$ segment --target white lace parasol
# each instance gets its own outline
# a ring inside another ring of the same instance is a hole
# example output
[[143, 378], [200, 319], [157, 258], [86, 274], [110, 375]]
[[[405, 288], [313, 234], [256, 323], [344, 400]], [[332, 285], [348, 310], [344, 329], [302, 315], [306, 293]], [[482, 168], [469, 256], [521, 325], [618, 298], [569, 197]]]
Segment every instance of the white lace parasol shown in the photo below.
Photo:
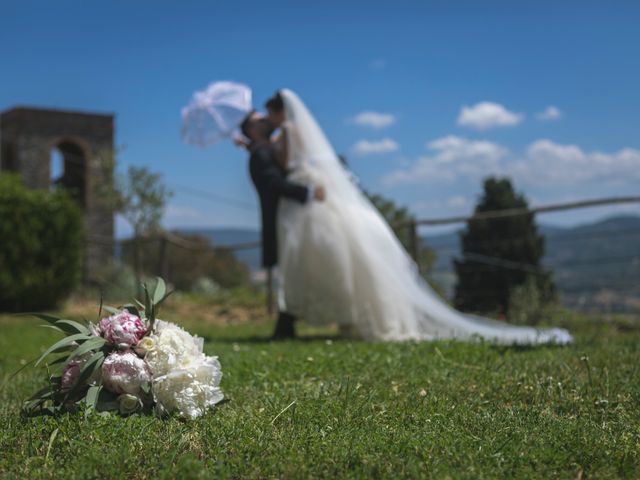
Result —
[[227, 81], [212, 82], [205, 90], [195, 92], [190, 103], [182, 109], [183, 124], [182, 129], [182, 138], [186, 143], [203, 147], [215, 144], [224, 139], [232, 137], [245, 117], [252, 109], [252, 93], [250, 88], [243, 84]]

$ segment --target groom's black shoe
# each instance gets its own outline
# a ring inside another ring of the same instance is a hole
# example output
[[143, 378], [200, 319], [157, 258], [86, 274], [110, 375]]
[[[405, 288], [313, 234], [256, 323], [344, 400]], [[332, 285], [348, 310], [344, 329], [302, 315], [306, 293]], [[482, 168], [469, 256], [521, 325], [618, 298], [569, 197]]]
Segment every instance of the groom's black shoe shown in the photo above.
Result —
[[284, 312], [280, 312], [278, 318], [274, 332], [272, 336], [272, 340], [277, 340], [290, 339], [295, 338], [295, 330], [294, 326], [295, 318], [294, 316], [288, 313]]

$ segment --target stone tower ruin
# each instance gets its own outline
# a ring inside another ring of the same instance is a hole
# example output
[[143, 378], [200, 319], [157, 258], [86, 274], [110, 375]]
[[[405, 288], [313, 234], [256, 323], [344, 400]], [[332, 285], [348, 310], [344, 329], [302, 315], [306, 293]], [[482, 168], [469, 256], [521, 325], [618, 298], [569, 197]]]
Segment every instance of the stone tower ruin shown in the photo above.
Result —
[[[101, 192], [113, 182], [114, 154], [114, 115], [47, 109], [18, 107], [0, 113], [0, 172], [14, 172], [20, 174], [28, 187], [36, 189], [49, 189], [54, 184], [66, 189], [83, 209], [86, 235], [86, 248], [84, 264], [84, 279], [89, 282], [93, 280], [99, 267], [110, 261], [113, 255], [114, 214]], [[60, 161], [59, 176], [52, 179], [52, 154], [56, 150]]]

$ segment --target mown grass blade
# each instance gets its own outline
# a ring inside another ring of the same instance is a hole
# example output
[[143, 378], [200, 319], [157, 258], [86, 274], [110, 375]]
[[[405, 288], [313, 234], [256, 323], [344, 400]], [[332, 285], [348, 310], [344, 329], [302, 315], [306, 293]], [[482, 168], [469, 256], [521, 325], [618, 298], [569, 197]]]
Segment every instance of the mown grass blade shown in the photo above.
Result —
[[49, 439], [48, 445], [45, 457], [45, 463], [48, 461], [51, 451], [53, 445], [58, 434], [60, 428], [56, 428], [52, 433]]

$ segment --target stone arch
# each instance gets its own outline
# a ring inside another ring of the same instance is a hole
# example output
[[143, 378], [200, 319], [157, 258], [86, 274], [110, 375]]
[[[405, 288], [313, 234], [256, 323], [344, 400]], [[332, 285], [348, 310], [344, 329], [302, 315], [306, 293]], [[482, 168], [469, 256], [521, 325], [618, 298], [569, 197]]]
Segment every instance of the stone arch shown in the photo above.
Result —
[[[90, 148], [80, 139], [73, 137], [61, 137], [52, 142], [50, 151], [56, 151], [60, 153], [62, 164], [62, 169], [61, 176], [55, 180], [56, 186], [63, 188], [84, 208], [87, 206], [87, 196], [89, 189], [89, 174]], [[50, 162], [49, 168], [52, 169], [52, 163]]]

